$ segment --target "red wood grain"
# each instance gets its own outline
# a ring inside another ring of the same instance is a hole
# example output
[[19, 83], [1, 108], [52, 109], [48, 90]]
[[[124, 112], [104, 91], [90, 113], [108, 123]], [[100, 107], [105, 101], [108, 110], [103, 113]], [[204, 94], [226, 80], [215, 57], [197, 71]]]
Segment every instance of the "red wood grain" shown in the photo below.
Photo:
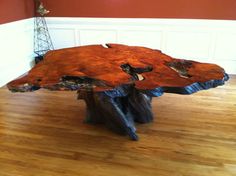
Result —
[[[183, 60], [173, 58], [165, 54], [158, 50], [155, 50], [143, 47], [138, 47], [114, 44], [108, 44], [108, 48], [106, 48], [101, 45], [95, 45], [76, 47], [51, 51], [46, 54], [44, 60], [38, 64], [24, 76], [9, 83], [8, 86], [10, 89], [20, 87], [26, 85], [32, 85], [55, 90], [64, 90], [67, 88], [57, 87], [63, 76], [88, 77], [103, 82], [106, 86], [94, 86], [94, 91], [100, 91], [114, 88], [121, 85], [134, 83], [137, 89], [143, 89], [147, 90], [159, 87], [184, 87], [196, 82], [204, 82], [212, 80], [222, 80], [224, 77], [224, 70], [220, 67], [214, 64], [202, 63], [191, 61], [187, 61], [192, 64], [187, 70], [189, 75], [192, 75], [189, 78], [180, 76], [180, 74], [165, 63], [177, 62], [183, 62]], [[154, 69], [149, 72], [142, 73], [144, 80], [141, 81], [132, 79], [132, 76], [123, 71], [120, 66], [127, 63], [134, 67], [144, 68], [150, 66]]]

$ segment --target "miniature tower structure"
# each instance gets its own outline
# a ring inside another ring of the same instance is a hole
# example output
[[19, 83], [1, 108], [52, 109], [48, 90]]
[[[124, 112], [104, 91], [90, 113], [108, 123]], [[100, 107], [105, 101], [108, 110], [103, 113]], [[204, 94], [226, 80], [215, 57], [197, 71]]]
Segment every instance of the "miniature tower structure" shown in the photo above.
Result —
[[45, 8], [40, 0], [35, 0], [35, 11], [34, 30], [34, 53], [36, 54], [35, 58], [35, 62], [36, 64], [42, 60], [43, 60], [44, 55], [50, 50], [53, 50], [54, 48], [52, 42], [44, 16], [49, 13], [49, 11], [45, 9]]

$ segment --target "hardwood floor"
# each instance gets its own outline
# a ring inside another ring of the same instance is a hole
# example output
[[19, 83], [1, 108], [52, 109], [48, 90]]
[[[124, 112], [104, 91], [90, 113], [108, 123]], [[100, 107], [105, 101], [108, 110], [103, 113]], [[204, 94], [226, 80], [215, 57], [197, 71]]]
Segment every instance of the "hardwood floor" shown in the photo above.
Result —
[[153, 111], [155, 115], [155, 121], [149, 124], [137, 125], [138, 134], [141, 139], [137, 142], [131, 141], [126, 137], [114, 134], [102, 126], [95, 126], [82, 123], [85, 115], [85, 106], [84, 102], [76, 100], [76, 92], [56, 92], [41, 90], [31, 93], [11, 93], [5, 88], [0, 88], [0, 176], [94, 176], [172, 176], [236, 176], [236, 76], [231, 76], [230, 81], [224, 86], [190, 95], [165, 94], [153, 100]]

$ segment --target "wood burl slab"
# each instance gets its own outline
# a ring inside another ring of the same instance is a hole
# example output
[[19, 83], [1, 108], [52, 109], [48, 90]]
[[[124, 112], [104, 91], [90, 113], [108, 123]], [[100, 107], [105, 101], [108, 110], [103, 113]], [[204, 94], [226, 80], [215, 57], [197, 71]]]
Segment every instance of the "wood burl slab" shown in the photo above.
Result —
[[161, 95], [165, 92], [169, 93], [188, 94], [222, 85], [229, 79], [223, 68], [215, 64], [206, 63], [202, 63], [194, 61], [174, 58], [163, 53], [159, 50], [154, 50], [149, 48], [136, 46], [129, 46], [117, 44], [107, 44], [106, 47], [99, 45], [92, 45], [69, 48], [50, 51], [45, 55], [43, 60], [21, 77], [7, 84], [10, 91], [17, 92], [25, 92], [37, 90], [41, 88], [58, 91], [75, 90], [78, 92], [78, 98], [85, 100], [87, 107], [86, 122], [91, 123], [103, 123], [112, 130], [121, 134], [128, 134], [133, 141], [138, 139], [135, 127], [133, 122], [146, 123], [153, 120], [153, 115], [151, 109], [151, 103], [152, 97], [156, 97]]

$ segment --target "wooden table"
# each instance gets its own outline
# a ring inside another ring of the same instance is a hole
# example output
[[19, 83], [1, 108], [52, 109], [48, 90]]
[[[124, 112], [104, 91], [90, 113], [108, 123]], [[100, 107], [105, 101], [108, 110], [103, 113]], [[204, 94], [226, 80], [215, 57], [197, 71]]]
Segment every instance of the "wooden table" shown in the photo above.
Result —
[[43, 61], [38, 64], [27, 73], [21, 77], [7, 84], [9, 90], [16, 92], [23, 92], [34, 91], [43, 88], [51, 90], [58, 90], [62, 91], [69, 90], [77, 90], [78, 94], [78, 99], [84, 99], [87, 105], [87, 113], [85, 121], [89, 123], [103, 123], [112, 130], [120, 134], [127, 135], [133, 140], [138, 140], [134, 123], [147, 123], [152, 121], [153, 117], [151, 105], [152, 97], [156, 97], [161, 96], [164, 92], [182, 94], [191, 94], [200, 90], [212, 88], [224, 84], [229, 78], [222, 68], [214, 64], [205, 63], [173, 58], [159, 51], [143, 47], [138, 47], [114, 44], [107, 44], [106, 47], [99, 45], [84, 46], [51, 51], [46, 54]]

